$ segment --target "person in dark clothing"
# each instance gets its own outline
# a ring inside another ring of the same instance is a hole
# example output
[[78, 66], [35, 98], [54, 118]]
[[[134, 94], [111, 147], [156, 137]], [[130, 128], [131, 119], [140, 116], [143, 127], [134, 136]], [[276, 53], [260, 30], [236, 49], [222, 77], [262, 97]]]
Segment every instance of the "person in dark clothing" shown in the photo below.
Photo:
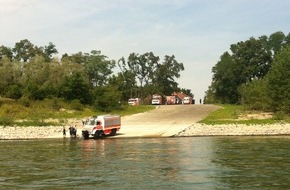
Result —
[[71, 126], [69, 127], [70, 135], [71, 137], [75, 137], [76, 139], [76, 133], [77, 131], [75, 127]]
[[66, 130], [64, 126], [63, 129], [63, 137], [66, 137]]

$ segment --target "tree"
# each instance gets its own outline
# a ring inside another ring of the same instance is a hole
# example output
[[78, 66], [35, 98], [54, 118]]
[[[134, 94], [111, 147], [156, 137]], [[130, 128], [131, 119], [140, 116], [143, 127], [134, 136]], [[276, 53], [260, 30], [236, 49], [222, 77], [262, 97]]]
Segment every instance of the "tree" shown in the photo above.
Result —
[[184, 70], [184, 68], [183, 63], [181, 63], [177, 62], [174, 55], [170, 56], [166, 55], [162, 64], [158, 64], [155, 73], [155, 77], [153, 81], [153, 84], [159, 89], [162, 94], [171, 94], [178, 89], [178, 84], [175, 80], [175, 78], [179, 78], [180, 76], [180, 72]]
[[[268, 73], [272, 63], [273, 57], [272, 57], [274, 50], [278, 49], [279, 45], [281, 42], [282, 37], [281, 33], [275, 33], [269, 38], [266, 36], [262, 36], [257, 39], [252, 37], [248, 40], [239, 42], [230, 46], [231, 53], [226, 52], [221, 56], [221, 60], [213, 67], [213, 80], [211, 86], [211, 95], [214, 95], [214, 99], [219, 102], [224, 103], [240, 103], [240, 99], [241, 95], [239, 90], [243, 84], [249, 84], [253, 81], [263, 79]], [[209, 99], [213, 100], [213, 96]]]
[[276, 32], [272, 34], [271, 34], [268, 40], [269, 46], [274, 53], [275, 54], [280, 51], [283, 46], [284, 46], [286, 37], [283, 32], [279, 31], [280, 32]]
[[46, 62], [48, 62], [52, 60], [52, 56], [53, 54], [57, 54], [58, 52], [55, 45], [51, 42], [49, 42], [48, 46], [45, 46], [43, 51], [44, 57]]
[[240, 42], [236, 44], [231, 45], [232, 56], [233, 58], [240, 70], [241, 80], [242, 83], [248, 83], [252, 81], [252, 80], [259, 79], [263, 78], [267, 73], [268, 72], [271, 65], [272, 60], [271, 56], [271, 52], [264, 48], [263, 44], [261, 41], [254, 38], [250, 38], [250, 39], [244, 42]]
[[103, 55], [102, 55], [100, 51], [93, 50], [92, 52], [91, 50], [91, 54], [86, 54], [85, 65], [84, 63], [85, 70], [89, 78], [89, 79], [94, 86], [101, 86], [106, 85], [108, 81], [108, 77], [113, 73], [112, 69], [115, 67], [115, 63], [114, 61], [106, 60], [107, 57]]
[[35, 47], [29, 40], [25, 39], [18, 42], [16, 43], [14, 48], [12, 50], [14, 54], [14, 58], [19, 61], [27, 62], [28, 61], [33, 57], [36, 55], [36, 51]]
[[126, 72], [126, 74], [134, 75], [135, 81], [137, 78], [140, 86], [139, 89], [139, 93], [137, 93], [137, 97], [144, 97], [144, 92], [146, 91], [143, 86], [147, 86], [152, 82], [154, 77], [154, 73], [157, 68], [158, 63], [159, 61], [159, 57], [154, 55], [152, 52], [148, 52], [141, 55], [140, 55], [136, 53], [131, 53], [128, 58], [127, 63], [124, 58], [122, 58], [118, 61], [118, 65], [124, 76]]
[[83, 104], [87, 104], [91, 102], [91, 95], [89, 85], [87, 81], [85, 79], [83, 75], [80, 74], [82, 73], [73, 73], [72, 75], [68, 76], [66, 76], [60, 88], [60, 92], [59, 93], [61, 97], [65, 98], [65, 100], [71, 101], [76, 99], [80, 101]]
[[11, 61], [12, 61], [13, 53], [12, 54], [12, 49], [8, 47], [6, 47], [2, 45], [1, 47], [0, 45], [0, 59], [2, 59], [6, 57], [7, 58]]
[[254, 110], [265, 110], [265, 111], [269, 110], [269, 104], [270, 102], [267, 93], [267, 88], [266, 84], [267, 84], [265, 79], [261, 79], [263, 80], [255, 80], [248, 84], [244, 84], [241, 86], [240, 91], [242, 99], [242, 103], [248, 108]]
[[288, 46], [282, 49], [280, 53], [276, 56], [272, 67], [267, 76], [267, 85], [268, 95], [271, 101], [271, 108], [275, 111], [284, 111], [288, 113], [290, 113], [290, 47], [288, 44]]
[[124, 73], [120, 72], [116, 74], [118, 75], [113, 75], [113, 76], [109, 78], [108, 85], [110, 86], [114, 86], [118, 88], [118, 90], [121, 94], [122, 95], [120, 100], [127, 102], [129, 98], [136, 97], [137, 97], [136, 81], [135, 80], [134, 75], [133, 73], [129, 71], [125, 71]]
[[179, 91], [187, 95], [192, 97], [193, 98], [194, 98], [194, 94], [192, 93], [190, 89], [181, 88]]
[[94, 105], [96, 109], [104, 112], [109, 112], [116, 109], [120, 108], [121, 93], [118, 91], [117, 87], [109, 85], [106, 86], [98, 87], [97, 86], [94, 90], [94, 92], [95, 100]]
[[238, 64], [234, 61], [233, 57], [227, 52], [226, 51], [221, 57], [219, 62], [214, 66], [212, 70], [213, 74], [213, 79], [211, 87], [212, 88], [214, 89], [215, 100], [218, 102], [223, 103], [235, 103], [239, 101], [239, 97], [238, 90], [239, 86], [243, 83], [243, 79], [241, 78], [240, 77], [240, 72]]

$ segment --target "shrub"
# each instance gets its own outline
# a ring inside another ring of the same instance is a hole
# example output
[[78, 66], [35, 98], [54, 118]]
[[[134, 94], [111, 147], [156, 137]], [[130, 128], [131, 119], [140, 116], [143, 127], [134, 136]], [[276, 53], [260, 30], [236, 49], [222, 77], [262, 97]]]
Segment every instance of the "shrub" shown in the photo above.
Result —
[[75, 100], [77, 99], [73, 100], [72, 100], [70, 104], [71, 109], [79, 111], [83, 111], [84, 109], [83, 103], [82, 105], [80, 101], [81, 100]]
[[20, 101], [21, 104], [26, 107], [30, 107], [31, 104], [29, 98], [26, 96], [25, 96], [21, 98]]
[[280, 120], [278, 121], [283, 120], [286, 118], [286, 114], [284, 112], [280, 111], [276, 112], [273, 116], [274, 121], [275, 120]]
[[10, 117], [0, 117], [0, 125], [3, 125], [4, 127], [7, 126], [11, 126], [13, 123], [13, 119]]

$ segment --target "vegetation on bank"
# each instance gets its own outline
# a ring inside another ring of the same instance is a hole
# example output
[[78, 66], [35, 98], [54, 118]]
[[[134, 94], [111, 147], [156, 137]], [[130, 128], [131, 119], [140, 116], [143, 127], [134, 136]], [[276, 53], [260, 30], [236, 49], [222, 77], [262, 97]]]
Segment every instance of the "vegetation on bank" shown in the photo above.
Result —
[[73, 54], [64, 54], [57, 57], [58, 51], [53, 43], [43, 47], [34, 45], [29, 40], [25, 39], [15, 43], [15, 47], [0, 46], [0, 96], [16, 100], [27, 99], [32, 101], [50, 99], [63, 99], [69, 102], [74, 101], [78, 101], [85, 106], [91, 105], [97, 109], [106, 112], [112, 111], [120, 108], [120, 102], [127, 102], [129, 98], [141, 98], [148, 102], [153, 94], [170, 95], [174, 92], [183, 92], [191, 96], [191, 90], [180, 88], [176, 81], [184, 69], [183, 63], [178, 62], [174, 55], [165, 55], [163, 59], [156, 55], [152, 52], [148, 52], [143, 54], [131, 53], [126, 60], [123, 56], [118, 60], [111, 60], [99, 51], [93, 50], [89, 53], [85, 53], [81, 52]]
[[21, 99], [17, 100], [0, 98], [0, 126], [32, 126], [65, 125], [69, 119], [74, 118], [78, 118], [80, 119], [97, 115], [110, 113], [111, 114], [117, 114], [122, 116], [127, 115], [131, 115], [137, 113], [145, 112], [149, 110], [154, 109], [154, 106], [148, 105], [133, 106], [125, 105], [120, 105], [120, 107], [111, 112], [105, 112], [98, 110], [96, 110], [94, 106], [84, 105], [78, 101], [74, 101], [68, 102], [61, 99], [47, 99], [40, 101], [33, 101], [26, 99]]
[[267, 124], [286, 123], [290, 123], [290, 116], [282, 112], [271, 113], [267, 112], [267, 113], [260, 111], [245, 109], [245, 107], [241, 105], [239, 105], [221, 104], [223, 105], [219, 105], [221, 108], [211, 113], [205, 118], [198, 123], [210, 124], [208, 125], [223, 124]]
[[221, 55], [220, 60], [212, 69], [213, 75], [212, 83], [206, 93], [204, 103], [210, 103], [233, 104], [245, 105], [245, 109], [254, 110], [258, 110], [274, 112], [281, 116], [281, 113], [290, 114], [290, 32], [287, 36], [282, 32], [276, 32], [268, 36], [264, 35], [257, 38], [252, 37], [248, 40], [239, 42], [230, 46], [230, 50]]

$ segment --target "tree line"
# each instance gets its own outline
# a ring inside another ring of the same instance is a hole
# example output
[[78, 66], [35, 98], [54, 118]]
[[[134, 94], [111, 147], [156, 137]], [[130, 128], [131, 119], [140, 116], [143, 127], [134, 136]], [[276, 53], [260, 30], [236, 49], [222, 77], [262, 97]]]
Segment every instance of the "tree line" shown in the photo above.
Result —
[[213, 76], [211, 84], [206, 92], [205, 101], [207, 103], [243, 104], [251, 109], [271, 111], [278, 111], [290, 113], [290, 32], [287, 36], [283, 32], [279, 31], [268, 36], [264, 35], [257, 38], [252, 37], [248, 40], [239, 42], [230, 46], [230, 50], [222, 54], [219, 60], [212, 69]]
[[[31, 100], [42, 100], [46, 98], [61, 98], [67, 101], [78, 101], [82, 104], [92, 105], [97, 109], [104, 111], [108, 111], [118, 108], [121, 102], [125, 102], [132, 97], [137, 97], [145, 99], [151, 95], [157, 93], [164, 95], [168, 95], [176, 91], [182, 91], [191, 94], [190, 90], [186, 89], [181, 89], [176, 81], [180, 76], [180, 72], [184, 70], [183, 63], [178, 62], [174, 55], [169, 56], [165, 55], [163, 61], [151, 51], [143, 54], [131, 53], [126, 60], [123, 56], [118, 60], [109, 60], [107, 56], [103, 55], [101, 51], [93, 50], [89, 53], [80, 52], [73, 54], [63, 54], [60, 58], [56, 58], [58, 51], [53, 43], [49, 42], [48, 46], [37, 46], [32, 44], [29, 40], [25, 39], [16, 43], [13, 48], [0, 45], [0, 96], [8, 98], [17, 99], [25, 98]], [[117, 66], [120, 72], [113, 72]]]

